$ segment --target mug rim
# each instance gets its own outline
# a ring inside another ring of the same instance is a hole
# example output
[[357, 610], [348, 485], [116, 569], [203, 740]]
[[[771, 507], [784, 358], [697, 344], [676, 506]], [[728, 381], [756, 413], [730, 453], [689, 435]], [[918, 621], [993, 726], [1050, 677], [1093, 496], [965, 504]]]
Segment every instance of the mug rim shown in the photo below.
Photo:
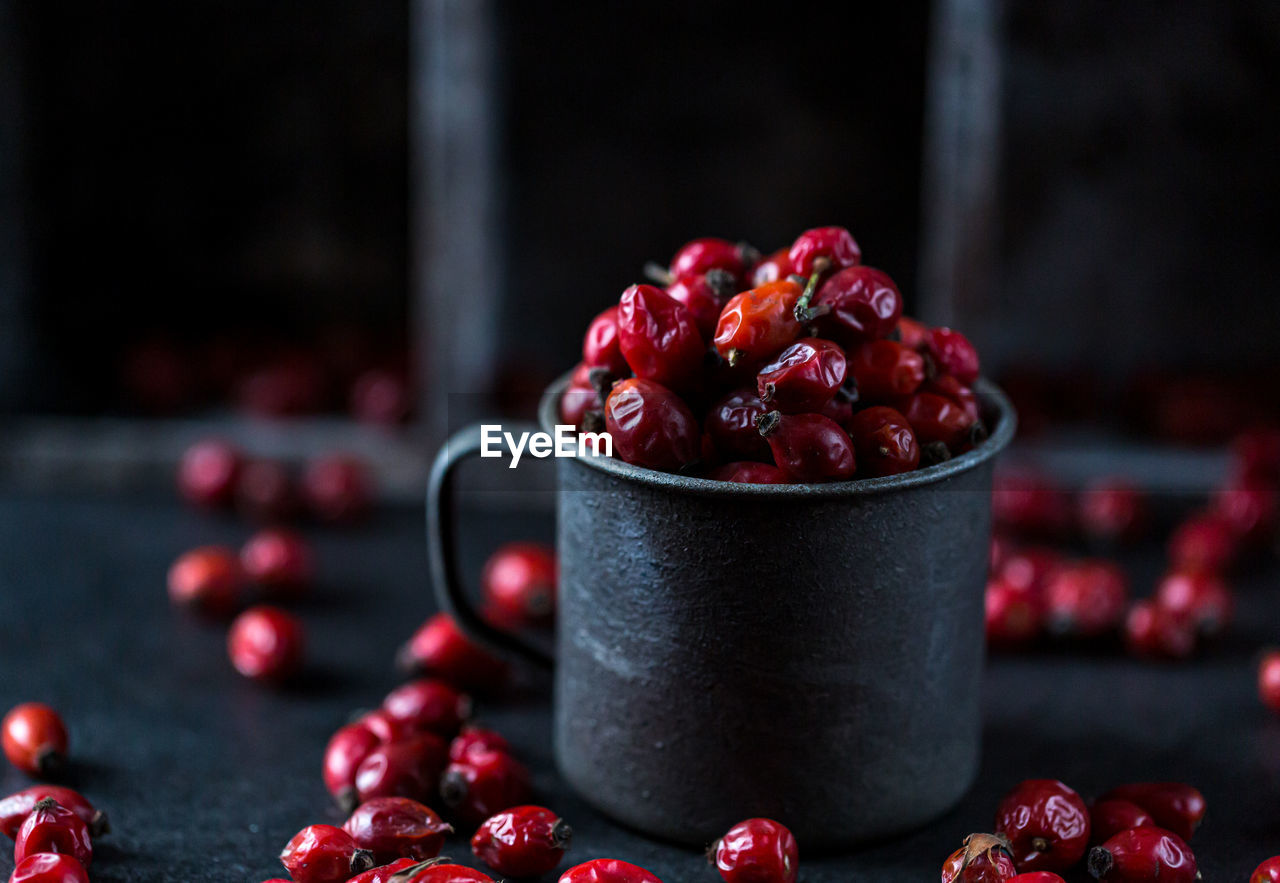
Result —
[[[573, 462], [625, 480], [685, 493], [716, 496], [829, 497], [877, 494], [933, 484], [968, 471], [988, 461], [1007, 446], [1015, 434], [1017, 423], [1016, 412], [1004, 392], [993, 383], [980, 376], [972, 388], [988, 412], [994, 413], [997, 420], [988, 438], [969, 451], [943, 462], [896, 475], [811, 484], [758, 484], [731, 482], [664, 472], [628, 463], [619, 458], [593, 455], [573, 458]], [[560, 399], [573, 374], [572, 369], [553, 381], [544, 392], [538, 410], [538, 422], [544, 431], [553, 432], [559, 418]]]

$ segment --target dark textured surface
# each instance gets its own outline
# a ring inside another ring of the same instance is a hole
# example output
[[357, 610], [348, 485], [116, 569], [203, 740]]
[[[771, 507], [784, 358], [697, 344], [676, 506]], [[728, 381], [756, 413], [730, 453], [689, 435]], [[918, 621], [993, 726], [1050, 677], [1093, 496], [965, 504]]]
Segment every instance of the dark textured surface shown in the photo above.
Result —
[[[117, 831], [101, 841], [92, 875], [99, 881], [257, 881], [276, 875], [275, 852], [303, 824], [335, 820], [317, 772], [327, 734], [356, 706], [373, 704], [396, 681], [389, 664], [395, 645], [434, 607], [426, 583], [420, 511], [392, 511], [354, 533], [315, 532], [323, 578], [315, 599], [300, 607], [311, 631], [312, 676], [295, 688], [275, 693], [234, 676], [223, 654], [223, 631], [172, 614], [162, 590], [165, 569], [176, 552], [195, 543], [242, 540], [244, 526], [186, 511], [170, 500], [53, 499], [0, 496], [0, 705], [41, 697], [63, 708], [74, 737], [75, 783], [113, 814]], [[964, 833], [987, 826], [999, 795], [1023, 776], [1061, 776], [1089, 797], [1123, 779], [1178, 776], [1200, 785], [1210, 801], [1209, 819], [1193, 843], [1208, 880], [1241, 881], [1262, 858], [1280, 852], [1280, 720], [1263, 712], [1254, 695], [1252, 658], [1260, 644], [1280, 640], [1280, 573], [1272, 566], [1241, 577], [1241, 623], [1231, 641], [1189, 665], [1152, 667], [1103, 650], [1088, 655], [1048, 653], [992, 660], [984, 688], [985, 741], [978, 782], [958, 808], [916, 834], [879, 843], [852, 856], [819, 858], [801, 844], [804, 882], [933, 880], [942, 860]], [[573, 859], [614, 855], [651, 867], [668, 882], [715, 880], [696, 851], [648, 841], [617, 828], [570, 794], [552, 770], [548, 684], [533, 677], [508, 697], [480, 702], [480, 716], [507, 733], [534, 770], [538, 797], [567, 815], [578, 833]], [[547, 515], [488, 512], [463, 518], [464, 569], [473, 576], [486, 549], [508, 538], [552, 535]], [[1160, 556], [1154, 547], [1127, 560], [1138, 577], [1154, 577]], [[16, 789], [26, 780], [6, 769], [0, 786]], [[463, 858], [466, 848], [455, 840], [447, 852]]]

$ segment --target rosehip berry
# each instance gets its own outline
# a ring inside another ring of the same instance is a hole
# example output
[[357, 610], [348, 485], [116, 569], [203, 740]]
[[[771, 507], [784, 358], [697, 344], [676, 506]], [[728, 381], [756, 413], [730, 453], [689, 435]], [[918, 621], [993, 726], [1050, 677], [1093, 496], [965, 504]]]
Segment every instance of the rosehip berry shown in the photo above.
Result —
[[1091, 824], [1090, 841], [1095, 844], [1103, 843], [1120, 832], [1138, 827], [1154, 826], [1155, 822], [1145, 810], [1130, 801], [1121, 799], [1105, 799], [1096, 802], [1090, 814]]
[[231, 501], [239, 473], [243, 465], [243, 457], [238, 448], [228, 442], [210, 439], [196, 443], [186, 450], [182, 456], [178, 471], [178, 487], [184, 498], [197, 505], [212, 508], [226, 505]]
[[1085, 560], [1062, 565], [1050, 576], [1045, 585], [1043, 593], [1046, 627], [1056, 634], [1089, 637], [1101, 635], [1119, 626], [1124, 620], [1128, 599], [1128, 581], [1122, 569], [1110, 562], [1098, 560]]
[[167, 578], [168, 593], [172, 602], [179, 606], [191, 608], [207, 616], [222, 618], [232, 614], [240, 601], [243, 578], [240, 562], [232, 550], [219, 546], [207, 546], [193, 549], [181, 555], [170, 567]]
[[[364, 872], [352, 878], [347, 883], [403, 883], [404, 879], [403, 874], [416, 866], [421, 865], [420, 861], [410, 858], [403, 858]], [[277, 881], [265, 881], [265, 883], [277, 883]], [[279, 881], [279, 883], [290, 883], [290, 881]]]
[[53, 853], [35, 853], [18, 862], [9, 879], [9, 883], [89, 883], [89, 878], [83, 866], [74, 857]]
[[42, 778], [60, 775], [65, 768], [69, 742], [66, 728], [60, 716], [51, 706], [37, 702], [26, 702], [13, 707], [0, 722], [0, 743], [9, 762], [23, 772]]
[[1058, 780], [1034, 779], [1021, 782], [1003, 798], [998, 807], [995, 820], [996, 832], [1008, 838], [1010, 851], [1019, 870], [1059, 871], [1068, 869], [1083, 857], [1089, 840], [1090, 817], [1083, 799], [1071, 788]]
[[1053, 549], [1041, 547], [1026, 547], [1014, 551], [1008, 555], [998, 570], [998, 576], [1004, 581], [1029, 591], [1038, 598], [1050, 576], [1064, 563], [1062, 556]]
[[[601, 386], [611, 384], [611, 374], [605, 369], [593, 368], [585, 363], [578, 363], [562, 395], [560, 403], [560, 413], [563, 423], [583, 429], [598, 429], [603, 423], [603, 408], [604, 398], [601, 394]], [[588, 427], [587, 422], [598, 418], [599, 423], [594, 427]]]
[[685, 388], [696, 381], [703, 363], [705, 344], [693, 316], [687, 308], [660, 289], [651, 285], [633, 285], [624, 291], [620, 299], [618, 317], [620, 347], [625, 360], [637, 377], [672, 388]]
[[1233, 563], [1238, 551], [1238, 540], [1230, 523], [1217, 513], [1201, 513], [1186, 520], [1175, 530], [1169, 540], [1168, 555], [1172, 568], [1178, 570], [1193, 570], [1224, 571]]
[[1280, 651], [1273, 651], [1265, 653], [1259, 664], [1258, 673], [1258, 690], [1260, 699], [1265, 706], [1273, 711], [1280, 713]]
[[918, 443], [923, 446], [938, 445], [944, 446], [951, 453], [958, 453], [985, 438], [985, 428], [980, 420], [975, 420], [960, 406], [950, 399], [933, 393], [918, 391], [912, 395], [892, 400], [891, 404], [906, 417], [916, 436]]
[[789, 279], [764, 284], [736, 295], [727, 302], [719, 317], [714, 338], [715, 350], [732, 366], [743, 364], [752, 367], [761, 364], [772, 355], [801, 336], [802, 326], [795, 316], [795, 310], [803, 292], [802, 286]]
[[1190, 840], [1206, 813], [1206, 802], [1200, 791], [1188, 784], [1175, 782], [1146, 782], [1125, 784], [1113, 789], [1102, 796], [1100, 800], [1117, 799], [1127, 800], [1139, 806], [1150, 814], [1156, 825], [1175, 834], [1184, 840]]
[[903, 345], [911, 349], [919, 351], [927, 350], [929, 335], [929, 327], [918, 320], [905, 316], [901, 316], [896, 327], [898, 339]]
[[373, 865], [372, 854], [357, 846], [350, 834], [340, 828], [323, 824], [309, 826], [296, 833], [279, 856], [295, 883], [345, 883], [353, 876], [370, 869]]
[[840, 426], [830, 419], [817, 414], [785, 415], [772, 410], [759, 421], [759, 433], [769, 442], [777, 466], [797, 482], [817, 482], [846, 480], [852, 478], [856, 470], [855, 453], [850, 437]]
[[449, 759], [453, 762], [466, 762], [473, 753], [482, 754], [493, 752], [510, 753], [510, 744], [502, 735], [493, 730], [469, 725], [451, 742], [449, 749]]
[[492, 878], [477, 870], [460, 865], [449, 863], [435, 864], [428, 862], [423, 864], [416, 870], [411, 868], [401, 872], [402, 876], [395, 878], [394, 883], [494, 883]]
[[1187, 623], [1200, 635], [1211, 637], [1221, 634], [1230, 622], [1234, 606], [1232, 592], [1221, 578], [1212, 572], [1200, 571], [1181, 571], [1168, 574], [1158, 584], [1154, 597], [1157, 604], [1174, 617]]
[[942, 866], [941, 883], [1005, 883], [1017, 873], [1005, 841], [1001, 838], [987, 834], [971, 834], [964, 840], [964, 845], [949, 856]]
[[373, 493], [373, 481], [364, 463], [352, 456], [343, 454], [332, 454], [316, 458], [308, 463], [304, 471], [301, 484], [304, 497], [312, 514], [320, 520], [333, 523], [347, 523], [357, 520], [365, 515], [370, 506]]
[[293, 615], [278, 608], [262, 605], [246, 610], [234, 620], [228, 634], [227, 645], [229, 658], [237, 671], [247, 678], [272, 683], [280, 683], [295, 675], [302, 665], [305, 646], [305, 636], [301, 622]]
[[1147, 515], [1144, 497], [1140, 490], [1124, 479], [1109, 478], [1092, 482], [1079, 496], [1079, 521], [1083, 532], [1094, 539], [1107, 543], [1128, 543], [1140, 537], [1146, 525]]
[[618, 859], [601, 858], [592, 860], [572, 867], [559, 877], [558, 883], [663, 883], [657, 876], [643, 868]]
[[688, 276], [705, 274], [718, 269], [729, 273], [738, 281], [744, 277], [749, 258], [754, 250], [745, 245], [714, 237], [707, 237], [693, 240], [681, 247], [672, 258], [668, 271], [671, 279], [680, 279]]
[[420, 802], [404, 797], [379, 797], [361, 804], [342, 826], [358, 847], [370, 851], [375, 863], [381, 865], [405, 858], [420, 861], [437, 856], [443, 846], [446, 835], [452, 832], [452, 827], [441, 820], [435, 812]]
[[813, 314], [820, 317], [819, 326], [825, 335], [850, 348], [864, 341], [888, 337], [898, 323], [902, 308], [902, 298], [894, 281], [884, 271], [860, 265], [848, 267], [834, 274], [820, 287], [813, 301]]
[[1266, 541], [1272, 534], [1276, 525], [1278, 492], [1273, 483], [1260, 481], [1256, 479], [1235, 479], [1225, 488], [1215, 493], [1213, 499], [1215, 512], [1222, 517], [1242, 541], [1251, 545]]
[[1039, 635], [1041, 627], [1041, 618], [1036, 595], [1028, 589], [996, 577], [988, 582], [985, 594], [985, 630], [988, 643], [996, 647], [1009, 647], [1025, 645]]
[[789, 249], [782, 249], [762, 258], [752, 269], [749, 281], [752, 287], [758, 287], [765, 284], [783, 279], [796, 272], [790, 260]]
[[601, 312], [590, 324], [584, 337], [582, 350], [583, 362], [589, 368], [594, 367], [605, 368], [610, 374], [623, 375], [629, 373], [630, 369], [620, 347], [618, 320], [618, 306], [614, 305]]
[[294, 482], [289, 470], [284, 464], [270, 460], [255, 460], [246, 464], [241, 471], [236, 487], [236, 507], [243, 515], [252, 520], [264, 523], [275, 523], [289, 520], [296, 516], [299, 506], [299, 502]]
[[1254, 870], [1249, 879], [1248, 883], [1280, 883], [1280, 856], [1275, 856], [1264, 861]]
[[707, 475], [709, 479], [720, 481], [749, 484], [784, 484], [791, 483], [789, 476], [779, 468], [771, 464], [749, 461], [738, 461], [720, 466]]
[[435, 792], [447, 762], [448, 749], [446, 741], [431, 733], [420, 733], [397, 741], [380, 744], [372, 749], [359, 765], [355, 774], [355, 789], [359, 801], [364, 802], [383, 797], [404, 797], [423, 801], [430, 800]]
[[508, 671], [507, 664], [466, 637], [447, 613], [440, 612], [429, 618], [410, 639], [398, 654], [398, 662], [404, 670], [432, 675], [443, 679], [464, 689], [493, 690], [501, 686], [506, 679]]
[[977, 397], [971, 388], [963, 384], [952, 375], [937, 375], [931, 379], [927, 379], [920, 387], [920, 391], [932, 393], [948, 399], [960, 407], [971, 420], [977, 422], [980, 418], [980, 410]]
[[1125, 623], [1125, 644], [1130, 653], [1138, 658], [1159, 659], [1183, 659], [1190, 656], [1195, 650], [1195, 633], [1189, 621], [1179, 619], [1149, 598], [1134, 603], [1127, 616]]
[[753, 818], [736, 824], [710, 848], [709, 854], [726, 883], [794, 883], [798, 873], [798, 849], [796, 841], [789, 829], [777, 822], [766, 818]]
[[757, 376], [757, 389], [761, 402], [769, 408], [792, 414], [816, 411], [834, 396], [845, 380], [847, 364], [844, 352], [834, 343], [818, 338], [804, 338], [788, 346], [761, 368]]
[[51, 799], [73, 812], [87, 825], [91, 837], [96, 837], [109, 832], [110, 828], [106, 814], [98, 810], [80, 793], [70, 788], [49, 784], [38, 784], [12, 794], [0, 801], [0, 832], [11, 839], [15, 837], [21, 824], [40, 800]]
[[1070, 523], [1072, 514], [1070, 500], [1064, 492], [1043, 476], [1023, 472], [997, 471], [993, 489], [993, 520], [1002, 529], [1019, 534], [1052, 537], [1062, 534]]
[[463, 760], [450, 763], [440, 781], [440, 795], [446, 807], [465, 824], [476, 825], [497, 812], [526, 802], [529, 795], [529, 777], [527, 769], [506, 752], [493, 752], [483, 753], [472, 751]]
[[372, 368], [361, 373], [352, 383], [349, 396], [349, 409], [356, 419], [365, 423], [393, 427], [405, 421], [411, 409], [410, 391], [406, 379], [400, 372], [378, 368]]
[[743, 388], [729, 392], [710, 407], [704, 422], [704, 429], [711, 439], [717, 452], [724, 457], [734, 460], [753, 460], [770, 463], [772, 456], [768, 443], [759, 435], [757, 424], [759, 419], [768, 409], [764, 406], [755, 390]]
[[26, 857], [40, 853], [57, 853], [73, 857], [87, 870], [91, 864], [93, 851], [87, 825], [72, 811], [60, 805], [53, 798], [45, 798], [37, 802], [20, 826], [15, 839], [14, 858], [15, 864], [21, 864]]
[[1139, 827], [1122, 832], [1090, 850], [1087, 865], [1090, 875], [1106, 883], [1189, 883], [1198, 879], [1196, 860], [1185, 842], [1178, 835], [1157, 827]]
[[615, 454], [628, 463], [662, 471], [674, 472], [696, 461], [701, 452], [701, 433], [696, 420], [683, 400], [672, 391], [650, 380], [633, 378], [615, 384], [606, 401], [605, 408], [606, 427], [611, 436]]
[[353, 722], [366, 728], [375, 735], [380, 743], [400, 741], [411, 737], [422, 731], [410, 721], [395, 717], [382, 707], [360, 714]]
[[548, 873], [559, 864], [572, 839], [572, 829], [551, 810], [538, 806], [517, 806], [498, 813], [484, 821], [471, 839], [471, 847], [474, 855], [499, 874], [514, 877], [534, 877]]
[[794, 273], [807, 277], [819, 268], [819, 261], [824, 260], [827, 267], [837, 270], [857, 265], [861, 260], [861, 249], [846, 228], [832, 226], [807, 230], [796, 239], [789, 250], [788, 257]]
[[875, 477], [898, 474], [914, 470], [920, 463], [920, 450], [914, 434], [906, 418], [894, 409], [883, 406], [874, 406], [858, 412], [851, 417], [848, 424], [849, 434], [853, 443], [860, 474]]
[[686, 308], [693, 318], [703, 340], [710, 340], [713, 335], [724, 303], [737, 292], [737, 279], [724, 270], [711, 270], [707, 274], [680, 277], [664, 289], [668, 295]]
[[312, 551], [306, 541], [296, 533], [287, 529], [271, 528], [256, 533], [243, 546], [240, 553], [240, 565], [245, 576], [271, 594], [286, 597], [295, 597], [303, 593], [312, 581], [314, 568]]
[[356, 773], [360, 765], [380, 743], [379, 738], [363, 723], [353, 723], [340, 728], [330, 739], [325, 752], [323, 767], [323, 778], [327, 789], [344, 812], [351, 812], [359, 801], [355, 784]]
[[425, 678], [401, 685], [386, 695], [381, 706], [391, 718], [408, 723], [416, 730], [433, 732], [445, 738], [450, 738], [457, 734], [463, 723], [471, 714], [472, 703], [470, 698], [443, 681]]
[[822, 415], [832, 420], [842, 427], [848, 430], [854, 414], [853, 405], [857, 398], [856, 388], [851, 386], [847, 380], [845, 386], [817, 412]]
[[961, 333], [945, 327], [938, 327], [930, 330], [926, 343], [929, 352], [938, 368], [943, 372], [952, 375], [965, 384], [972, 384], [978, 377], [980, 368], [978, 353], [966, 337]]
[[488, 608], [499, 616], [504, 622], [533, 625], [547, 622], [554, 615], [558, 577], [555, 551], [545, 545], [529, 542], [507, 544], [497, 550], [486, 562], [481, 579], [482, 593]]
[[918, 353], [893, 340], [874, 340], [862, 344], [852, 351], [849, 370], [856, 382], [860, 396], [874, 400], [908, 395], [916, 391], [926, 379], [924, 358]]

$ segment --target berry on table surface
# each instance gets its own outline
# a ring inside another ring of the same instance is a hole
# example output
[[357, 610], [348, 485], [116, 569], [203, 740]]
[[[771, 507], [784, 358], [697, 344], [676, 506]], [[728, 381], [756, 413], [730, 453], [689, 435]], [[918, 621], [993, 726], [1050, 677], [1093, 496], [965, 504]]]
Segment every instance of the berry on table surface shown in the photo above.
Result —
[[305, 650], [305, 634], [301, 622], [293, 615], [278, 608], [262, 605], [246, 610], [235, 619], [230, 628], [227, 640], [228, 654], [235, 669], [246, 678], [272, 683], [280, 683], [295, 675], [301, 667]]
[[269, 594], [282, 597], [297, 597], [309, 587], [314, 575], [313, 553], [308, 543], [294, 531], [278, 528], [269, 528], [258, 532], [248, 539], [240, 551], [240, 563], [243, 574]]
[[499, 874], [514, 877], [533, 877], [548, 873], [558, 865], [571, 842], [572, 830], [555, 812], [545, 807], [526, 805], [509, 808], [492, 816], [481, 824], [471, 839], [471, 847], [474, 855]]
[[1127, 800], [1139, 806], [1150, 814], [1156, 825], [1174, 833], [1184, 840], [1190, 840], [1205, 815], [1207, 807], [1205, 799], [1199, 790], [1189, 784], [1178, 782], [1143, 782], [1125, 784], [1112, 789], [1103, 795], [1099, 800], [1116, 799]]
[[1080, 528], [1086, 535], [1096, 540], [1109, 543], [1127, 543], [1138, 539], [1145, 530], [1149, 518], [1144, 493], [1137, 487], [1124, 478], [1103, 478], [1092, 482], [1080, 493], [1078, 503]]
[[303, 473], [301, 483], [302, 494], [312, 514], [321, 521], [336, 523], [348, 523], [363, 517], [371, 506], [374, 490], [373, 479], [364, 463], [353, 456], [344, 454], [331, 454], [315, 458], [308, 463]]
[[1090, 817], [1084, 801], [1075, 791], [1058, 780], [1036, 779], [1021, 782], [1002, 799], [997, 810], [994, 826], [997, 833], [1005, 836], [1018, 871], [1063, 871], [1074, 865], [1083, 857], [1089, 841]]
[[1264, 705], [1276, 713], [1280, 713], [1280, 651], [1272, 650], [1265, 653], [1259, 663], [1257, 679], [1259, 697]]
[[1149, 826], [1134, 828], [1117, 834], [1102, 844], [1091, 849], [1088, 856], [1087, 869], [1092, 876], [1104, 883], [1191, 883], [1199, 878], [1195, 857], [1183, 839], [1176, 834], [1158, 827]]
[[1173, 571], [1163, 577], [1157, 587], [1154, 596], [1155, 602], [1165, 611], [1204, 637], [1216, 637], [1224, 631], [1230, 622], [1234, 608], [1233, 593], [1222, 578], [1212, 571]]
[[510, 746], [505, 737], [493, 730], [476, 726], [466, 726], [451, 743], [449, 749], [449, 757], [451, 761], [458, 762], [464, 761], [473, 753], [510, 752]]
[[1090, 839], [1093, 844], [1100, 844], [1123, 831], [1138, 827], [1155, 826], [1155, 822], [1145, 810], [1133, 802], [1118, 798], [1098, 800], [1092, 808], [1090, 815], [1091, 824]]
[[481, 588], [487, 608], [505, 622], [528, 625], [544, 624], [554, 616], [558, 576], [555, 550], [540, 543], [528, 542], [517, 542], [504, 545], [491, 555], [485, 564], [481, 579]]
[[998, 648], [1008, 648], [1027, 644], [1040, 635], [1042, 627], [1041, 617], [1037, 595], [1029, 589], [998, 577], [988, 581], [984, 601], [986, 638], [989, 644]]
[[416, 730], [427, 730], [446, 738], [455, 736], [471, 713], [472, 703], [471, 698], [440, 679], [422, 678], [404, 684], [392, 690], [383, 700], [382, 708], [392, 719], [408, 723]]
[[185, 552], [174, 561], [167, 574], [167, 587], [170, 600], [177, 606], [189, 608], [213, 618], [225, 618], [233, 614], [240, 603], [243, 584], [243, 573], [238, 556], [231, 549], [220, 546], [203, 546]]
[[347, 831], [330, 825], [320, 824], [306, 827], [292, 837], [280, 855], [280, 859], [295, 883], [345, 883], [352, 877], [373, 867], [373, 856], [366, 850], [360, 849]]
[[89, 878], [83, 866], [73, 856], [54, 853], [36, 853], [16, 862], [16, 866], [9, 879], [9, 883], [89, 883]]
[[88, 827], [80, 817], [51, 798], [45, 798], [37, 802], [20, 826], [15, 838], [14, 863], [20, 864], [26, 857], [40, 853], [55, 853], [72, 856], [87, 870], [92, 862], [93, 850]]
[[423, 802], [432, 801], [442, 773], [448, 761], [448, 744], [436, 734], [424, 732], [395, 741], [382, 743], [371, 749], [355, 770], [354, 785], [358, 800], [364, 802], [383, 797], [406, 797]]
[[1261, 862], [1250, 876], [1248, 883], [1280, 883], [1280, 854]]
[[1168, 555], [1171, 567], [1176, 570], [1196, 570], [1221, 572], [1229, 568], [1234, 562], [1239, 550], [1239, 540], [1230, 522], [1216, 513], [1208, 512], [1194, 515], [1183, 522], [1173, 533], [1168, 542]]
[[1127, 577], [1122, 569], [1112, 562], [1100, 560], [1082, 560], [1061, 565], [1047, 580], [1043, 589], [1043, 602], [1046, 627], [1055, 634], [1094, 637], [1115, 629], [1123, 622], [1127, 607], [1129, 590]]
[[88, 825], [90, 836], [96, 837], [109, 832], [110, 826], [106, 814], [98, 810], [80, 793], [70, 788], [51, 784], [38, 784], [14, 793], [0, 800], [0, 832], [11, 839], [15, 837], [21, 824], [40, 800], [50, 798], [72, 811]]
[[356, 809], [342, 826], [358, 847], [369, 851], [377, 864], [385, 864], [404, 858], [420, 861], [437, 856], [444, 844], [445, 837], [454, 830], [431, 809], [422, 803], [406, 797], [380, 797], [365, 802]]
[[599, 858], [574, 866], [563, 873], [557, 883], [663, 883], [658, 877], [646, 869], [619, 859]]
[[941, 869], [941, 883], [1004, 883], [1017, 874], [1011, 854], [1004, 839], [990, 834], [974, 833], [965, 838], [964, 844], [947, 858]]
[[487, 752], [469, 751], [461, 761], [451, 761], [440, 778], [440, 796], [449, 813], [465, 825], [478, 825], [487, 818], [502, 810], [527, 802], [530, 790], [529, 773], [523, 765], [508, 753], [496, 751]]
[[794, 883], [798, 874], [798, 846], [792, 833], [782, 824], [768, 818], [752, 818], [736, 824], [711, 847], [708, 854], [726, 883]]
[[216, 439], [207, 439], [191, 446], [183, 454], [179, 464], [177, 481], [180, 492], [189, 501], [197, 505], [210, 508], [220, 507], [229, 504], [233, 497], [238, 476], [244, 464], [244, 457], [238, 448], [229, 442]]
[[730, 391], [712, 404], [704, 420], [704, 429], [711, 439], [718, 454], [730, 461], [741, 461], [745, 460], [772, 463], [772, 454], [768, 444], [760, 435], [757, 428], [758, 421], [769, 409], [765, 407], [755, 389], [741, 388]]
[[323, 763], [323, 779], [326, 787], [340, 808], [349, 813], [354, 809], [359, 801], [356, 786], [356, 774], [361, 764], [380, 743], [380, 738], [364, 724], [359, 722], [345, 725], [333, 734], [326, 748]]
[[507, 680], [508, 664], [474, 642], [463, 633], [449, 614], [441, 612], [429, 618], [413, 635], [397, 654], [397, 662], [402, 670], [438, 677], [463, 689], [482, 691], [495, 691]]
[[6, 757], [13, 766], [30, 775], [43, 778], [60, 775], [66, 766], [69, 739], [66, 727], [59, 714], [49, 705], [38, 702], [27, 702], [15, 706], [6, 713], [0, 724], [0, 744]]
[[1196, 635], [1189, 621], [1178, 618], [1151, 599], [1143, 599], [1134, 603], [1127, 614], [1124, 626], [1126, 647], [1130, 654], [1139, 658], [1172, 660], [1185, 659], [1195, 651]]

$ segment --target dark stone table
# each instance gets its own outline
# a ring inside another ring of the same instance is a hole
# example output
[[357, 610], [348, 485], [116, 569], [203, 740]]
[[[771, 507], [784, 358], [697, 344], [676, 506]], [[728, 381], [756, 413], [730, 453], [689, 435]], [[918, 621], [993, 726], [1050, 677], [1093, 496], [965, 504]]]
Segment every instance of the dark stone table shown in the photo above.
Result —
[[[354, 531], [310, 530], [318, 549], [322, 585], [300, 609], [310, 629], [310, 672], [299, 685], [278, 692], [235, 676], [224, 655], [224, 629], [196, 622], [170, 610], [163, 586], [170, 559], [186, 547], [209, 542], [239, 543], [249, 532], [242, 524], [189, 511], [168, 498], [94, 499], [0, 495], [0, 708], [28, 699], [47, 700], [62, 710], [73, 733], [73, 783], [111, 813], [116, 831], [99, 842], [92, 874], [97, 881], [257, 881], [280, 874], [275, 856], [289, 836], [306, 823], [339, 821], [319, 778], [320, 758], [328, 735], [357, 707], [373, 705], [397, 681], [390, 662], [396, 646], [435, 607], [426, 585], [420, 510], [387, 510]], [[1142, 665], [1104, 647], [1086, 653], [1055, 651], [992, 659], [985, 688], [986, 739], [980, 780], [959, 808], [920, 832], [871, 846], [857, 855], [818, 857], [802, 852], [802, 881], [933, 881], [944, 858], [967, 832], [988, 828], [998, 796], [1022, 777], [1060, 777], [1089, 797], [1122, 780], [1176, 777], [1199, 785], [1209, 800], [1208, 820], [1193, 842], [1207, 881], [1243, 881], [1259, 860], [1280, 852], [1280, 718], [1265, 713], [1255, 697], [1253, 658], [1262, 644], [1280, 641], [1280, 568], [1257, 567], [1241, 578], [1240, 618], [1230, 641], [1186, 665]], [[613, 856], [647, 866], [669, 883], [718, 880], [696, 852], [643, 839], [611, 824], [565, 790], [550, 761], [547, 683], [529, 674], [505, 698], [480, 703], [479, 716], [508, 735], [535, 773], [536, 796], [568, 817], [577, 833], [572, 859]], [[551, 536], [550, 519], [537, 513], [485, 512], [474, 516], [464, 556], [474, 574], [488, 549], [504, 539]], [[1155, 577], [1160, 551], [1153, 546], [1126, 561], [1140, 581]], [[7, 766], [0, 779], [5, 792], [24, 786], [25, 779]], [[469, 862], [469, 851], [459, 839], [445, 853]]]

